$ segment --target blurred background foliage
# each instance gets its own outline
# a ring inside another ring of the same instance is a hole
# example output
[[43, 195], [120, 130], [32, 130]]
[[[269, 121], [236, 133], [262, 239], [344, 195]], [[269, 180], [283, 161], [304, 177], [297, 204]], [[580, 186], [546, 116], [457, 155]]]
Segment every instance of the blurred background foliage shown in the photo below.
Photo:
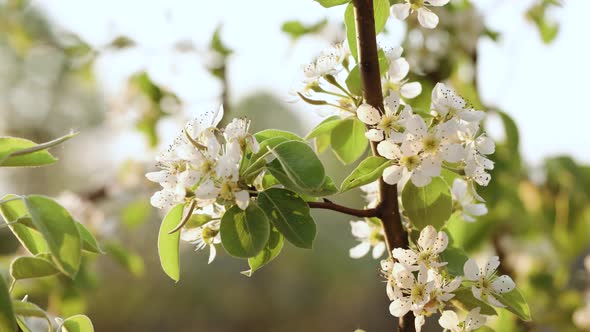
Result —
[[[14, 294], [27, 295], [56, 315], [67, 316], [85, 311], [92, 319], [98, 331], [300, 331], [312, 328], [327, 331], [351, 331], [359, 327], [369, 331], [393, 330], [395, 321], [387, 312], [388, 304], [375, 260], [350, 260], [347, 249], [355, 245], [348, 224], [349, 218], [329, 212], [314, 211], [319, 227], [314, 251], [301, 251], [287, 245], [281, 257], [249, 279], [239, 273], [248, 267], [224, 254], [208, 267], [204, 253], [195, 253], [188, 244], [183, 252], [181, 281], [175, 285], [162, 273], [157, 256], [156, 237], [161, 215], [149, 206], [149, 197], [154, 188], [142, 175], [153, 166], [154, 153], [169, 139], [164, 129], [183, 123], [188, 117], [186, 110], [192, 107], [167, 85], [160, 83], [145, 70], [135, 71], [115, 93], [108, 92], [97, 82], [94, 66], [101, 58], [133, 49], [136, 42], [123, 35], [97, 48], [51, 22], [37, 7], [25, 1], [0, 1], [0, 133], [44, 142], [76, 127], [83, 135], [55, 152], [63, 161], [44, 169], [3, 171], [0, 177], [1, 193], [39, 193], [57, 197], [67, 190], [77, 193], [87, 224], [91, 224], [108, 254], [87, 259], [80, 275], [73, 282], [52, 277], [19, 285]], [[567, 156], [551, 156], [540, 165], [527, 165], [521, 156], [518, 127], [509, 115], [493, 105], [485, 105], [479, 100], [477, 79], [478, 43], [479, 38], [501, 39], [501, 35], [486, 28], [477, 10], [467, 1], [457, 1], [436, 11], [442, 20], [437, 30], [426, 30], [410, 19], [403, 45], [412, 69], [410, 80], [420, 81], [426, 92], [438, 81], [448, 81], [476, 107], [490, 110], [490, 121], [502, 124], [503, 132], [498, 138], [492, 182], [482, 193], [491, 213], [470, 224], [454, 214], [449, 226], [452, 240], [463, 245], [471, 253], [496, 253], [503, 259], [505, 272], [511, 274], [525, 293], [532, 310], [533, 323], [522, 324], [503, 314], [493, 325], [497, 331], [579, 331], [572, 323], [573, 312], [584, 305], [584, 292], [590, 277], [583, 272], [582, 260], [590, 250], [590, 168]], [[226, 69], [232, 58], [232, 48], [221, 40], [219, 26], [206, 46], [179, 41], [173, 51], [198, 58], [210, 75], [202, 84], [220, 84], [221, 90], [210, 98], [226, 105], [226, 119], [244, 115], [252, 119], [253, 131], [274, 127], [303, 134], [310, 126], [275, 93], [263, 90], [238, 100], [232, 99], [231, 80]], [[322, 20], [311, 24], [293, 20], [281, 26], [286, 38], [291, 39], [294, 47], [301, 38], [319, 38], [334, 43], [334, 25], [343, 30], [341, 23]], [[540, 39], [549, 44], [557, 35], [560, 27], [545, 13], [559, 3], [555, 0], [538, 0], [524, 16], [538, 27]], [[0, 228], [0, 270], [4, 274], [18, 244], [8, 229]], [[344, 166], [328, 151], [321, 156], [335, 182], [339, 183], [356, 165]], [[338, 198], [339, 203], [361, 208], [365, 204], [356, 189]], [[414, 103], [426, 110], [430, 105], [430, 95], [424, 92]]]

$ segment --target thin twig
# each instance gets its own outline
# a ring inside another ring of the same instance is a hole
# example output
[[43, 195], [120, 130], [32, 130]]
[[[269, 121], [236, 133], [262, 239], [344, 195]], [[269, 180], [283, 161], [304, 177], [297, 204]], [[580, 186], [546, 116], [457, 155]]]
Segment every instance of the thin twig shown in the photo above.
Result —
[[369, 218], [377, 216], [377, 210], [373, 208], [374, 209], [359, 209], [349, 208], [326, 200], [323, 202], [308, 202], [309, 208], [325, 209], [335, 211], [354, 216], [364, 218]]

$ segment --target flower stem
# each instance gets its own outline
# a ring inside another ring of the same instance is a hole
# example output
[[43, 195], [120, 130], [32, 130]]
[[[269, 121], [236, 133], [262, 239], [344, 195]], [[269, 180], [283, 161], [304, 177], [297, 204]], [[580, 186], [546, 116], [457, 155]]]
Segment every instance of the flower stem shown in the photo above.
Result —
[[[358, 60], [361, 77], [363, 97], [367, 103], [383, 112], [384, 108], [380, 73], [379, 68], [375, 26], [373, 0], [353, 0], [358, 46]], [[403, 228], [398, 202], [398, 193], [396, 185], [389, 185], [380, 178], [380, 201], [377, 207], [378, 216], [382, 223], [389, 253], [395, 248], [409, 248], [408, 233]], [[410, 312], [399, 319], [398, 330], [402, 332], [414, 332], [414, 313]], [[378, 155], [375, 142], [371, 143], [373, 155]]]

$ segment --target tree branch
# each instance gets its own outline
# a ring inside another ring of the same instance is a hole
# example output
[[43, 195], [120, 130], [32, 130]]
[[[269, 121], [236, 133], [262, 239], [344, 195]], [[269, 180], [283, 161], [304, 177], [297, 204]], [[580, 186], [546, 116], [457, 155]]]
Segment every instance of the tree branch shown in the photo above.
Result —
[[377, 209], [354, 209], [339, 205], [329, 201], [325, 201], [323, 202], [307, 202], [310, 208], [325, 209], [335, 211], [354, 216], [364, 218], [369, 218], [377, 216]]
[[[353, 0], [357, 37], [359, 66], [363, 90], [363, 97], [367, 103], [383, 112], [383, 98], [376, 40], [373, 0]], [[380, 178], [380, 202], [377, 208], [378, 216], [382, 222], [387, 245], [390, 255], [393, 248], [408, 248], [408, 236], [402, 225], [401, 216], [399, 210], [397, 185], [389, 185]], [[414, 332], [414, 313], [410, 312], [399, 319], [398, 327], [400, 332]], [[378, 155], [375, 141], [371, 143], [373, 155]]]

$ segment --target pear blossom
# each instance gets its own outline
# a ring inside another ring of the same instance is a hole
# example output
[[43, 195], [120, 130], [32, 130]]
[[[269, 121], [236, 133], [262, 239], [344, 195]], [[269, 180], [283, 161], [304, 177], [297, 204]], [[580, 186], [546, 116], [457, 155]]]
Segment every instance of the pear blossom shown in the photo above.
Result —
[[437, 83], [432, 91], [431, 106], [432, 110], [443, 117], [452, 117], [456, 115], [458, 118], [467, 122], [477, 122], [481, 120], [485, 117], [485, 112], [472, 109], [467, 104], [467, 102], [452, 89], [447, 87], [444, 83]]
[[439, 319], [440, 326], [444, 328], [444, 331], [455, 332], [468, 332], [473, 331], [483, 326], [486, 321], [486, 317], [480, 314], [480, 307], [476, 307], [470, 311], [467, 315], [464, 320], [459, 319], [458, 315], [453, 311], [448, 310], [444, 311]]
[[573, 321], [575, 325], [575, 326], [584, 331], [590, 331], [590, 303], [587, 303], [585, 306], [575, 311], [573, 315]]
[[427, 269], [423, 265], [419, 270], [416, 276], [402, 264], [394, 263], [392, 274], [395, 281], [392, 285], [391, 298], [392, 301], [389, 307], [390, 313], [396, 317], [401, 317], [410, 311], [420, 311], [430, 300], [430, 294], [435, 286], [434, 281], [429, 279], [429, 274]]
[[359, 258], [363, 257], [372, 249], [372, 257], [376, 259], [380, 258], [386, 250], [386, 245], [384, 241], [384, 235], [382, 226], [369, 221], [361, 220], [363, 221], [352, 221], [350, 222], [352, 233], [361, 243], [351, 249], [349, 253], [351, 258]]
[[180, 236], [182, 240], [196, 245], [195, 250], [202, 250], [208, 246], [210, 251], [208, 263], [210, 264], [216, 258], [216, 249], [215, 245], [221, 244], [220, 231], [219, 233], [220, 225], [220, 221], [219, 219], [213, 220], [201, 226], [194, 228], [182, 228]]
[[385, 50], [385, 54], [389, 62], [389, 69], [382, 85], [386, 90], [391, 89], [400, 93], [405, 98], [415, 98], [422, 92], [422, 88], [420, 82], [409, 82], [406, 78], [409, 72], [410, 67], [408, 61], [402, 56], [403, 48], [399, 46]]
[[406, 176], [410, 177], [412, 183], [418, 187], [422, 187], [428, 185], [431, 181], [433, 176], [437, 176], [440, 174], [440, 170], [436, 165], [422, 164], [423, 158], [417, 154], [410, 151], [406, 151], [402, 152], [397, 144], [391, 139], [383, 140], [377, 145], [377, 149], [380, 155], [388, 159], [397, 161], [399, 164], [395, 164], [384, 169], [382, 177], [385, 182], [389, 184], [397, 184], [402, 178]]
[[471, 288], [474, 296], [475, 297], [480, 300], [485, 301], [494, 306], [502, 308], [505, 307], [496, 297], [511, 291], [515, 288], [515, 284], [511, 278], [507, 275], [497, 276], [496, 271], [500, 263], [498, 256], [492, 256], [484, 266], [480, 268], [474, 259], [470, 259], [465, 263], [464, 268], [465, 279], [474, 282]]
[[[431, 268], [436, 268], [441, 267], [447, 264], [446, 262], [441, 262], [439, 256], [447, 247], [448, 243], [448, 236], [444, 231], [437, 232], [433, 226], [427, 225], [421, 232], [417, 244], [416, 250], [411, 249], [395, 248], [392, 252], [392, 256], [407, 267], [408, 269], [413, 271], [418, 270], [422, 267]], [[417, 264], [419, 266], [413, 266]]]
[[375, 142], [379, 142], [386, 138], [390, 138], [398, 143], [402, 141], [403, 137], [402, 133], [400, 131], [403, 127], [404, 123], [412, 116], [412, 111], [410, 106], [405, 106], [401, 112], [399, 112], [400, 104], [400, 96], [394, 91], [390, 90], [389, 95], [384, 101], [384, 108], [385, 110], [383, 115], [375, 108], [367, 104], [361, 104], [357, 110], [357, 117], [366, 124], [373, 127], [367, 131], [365, 135], [368, 139]]
[[468, 182], [460, 178], [456, 178], [453, 182], [451, 190], [452, 196], [455, 201], [459, 204], [463, 219], [467, 221], [471, 222], [475, 221], [475, 217], [481, 216], [487, 214], [488, 210], [485, 204], [477, 202], [475, 196], [469, 192], [475, 190], [469, 187]]
[[257, 153], [259, 149], [258, 143], [254, 136], [247, 131], [249, 131], [250, 121], [246, 119], [242, 118], [235, 118], [224, 128], [224, 135], [227, 142], [238, 141], [240, 148], [244, 151], [248, 148], [251, 152]]
[[431, 29], [435, 28], [439, 22], [439, 17], [425, 6], [431, 6], [440, 7], [445, 5], [451, 0], [405, 0], [401, 3], [399, 3], [392, 6], [392, 14], [401, 20], [405, 20], [409, 16], [410, 12], [417, 12], [418, 20], [419, 22], [424, 28]]
[[309, 64], [304, 67], [305, 82], [316, 81], [322, 77], [329, 75], [336, 75], [344, 68], [343, 64], [347, 59], [350, 54], [346, 43], [339, 43], [325, 50]]

